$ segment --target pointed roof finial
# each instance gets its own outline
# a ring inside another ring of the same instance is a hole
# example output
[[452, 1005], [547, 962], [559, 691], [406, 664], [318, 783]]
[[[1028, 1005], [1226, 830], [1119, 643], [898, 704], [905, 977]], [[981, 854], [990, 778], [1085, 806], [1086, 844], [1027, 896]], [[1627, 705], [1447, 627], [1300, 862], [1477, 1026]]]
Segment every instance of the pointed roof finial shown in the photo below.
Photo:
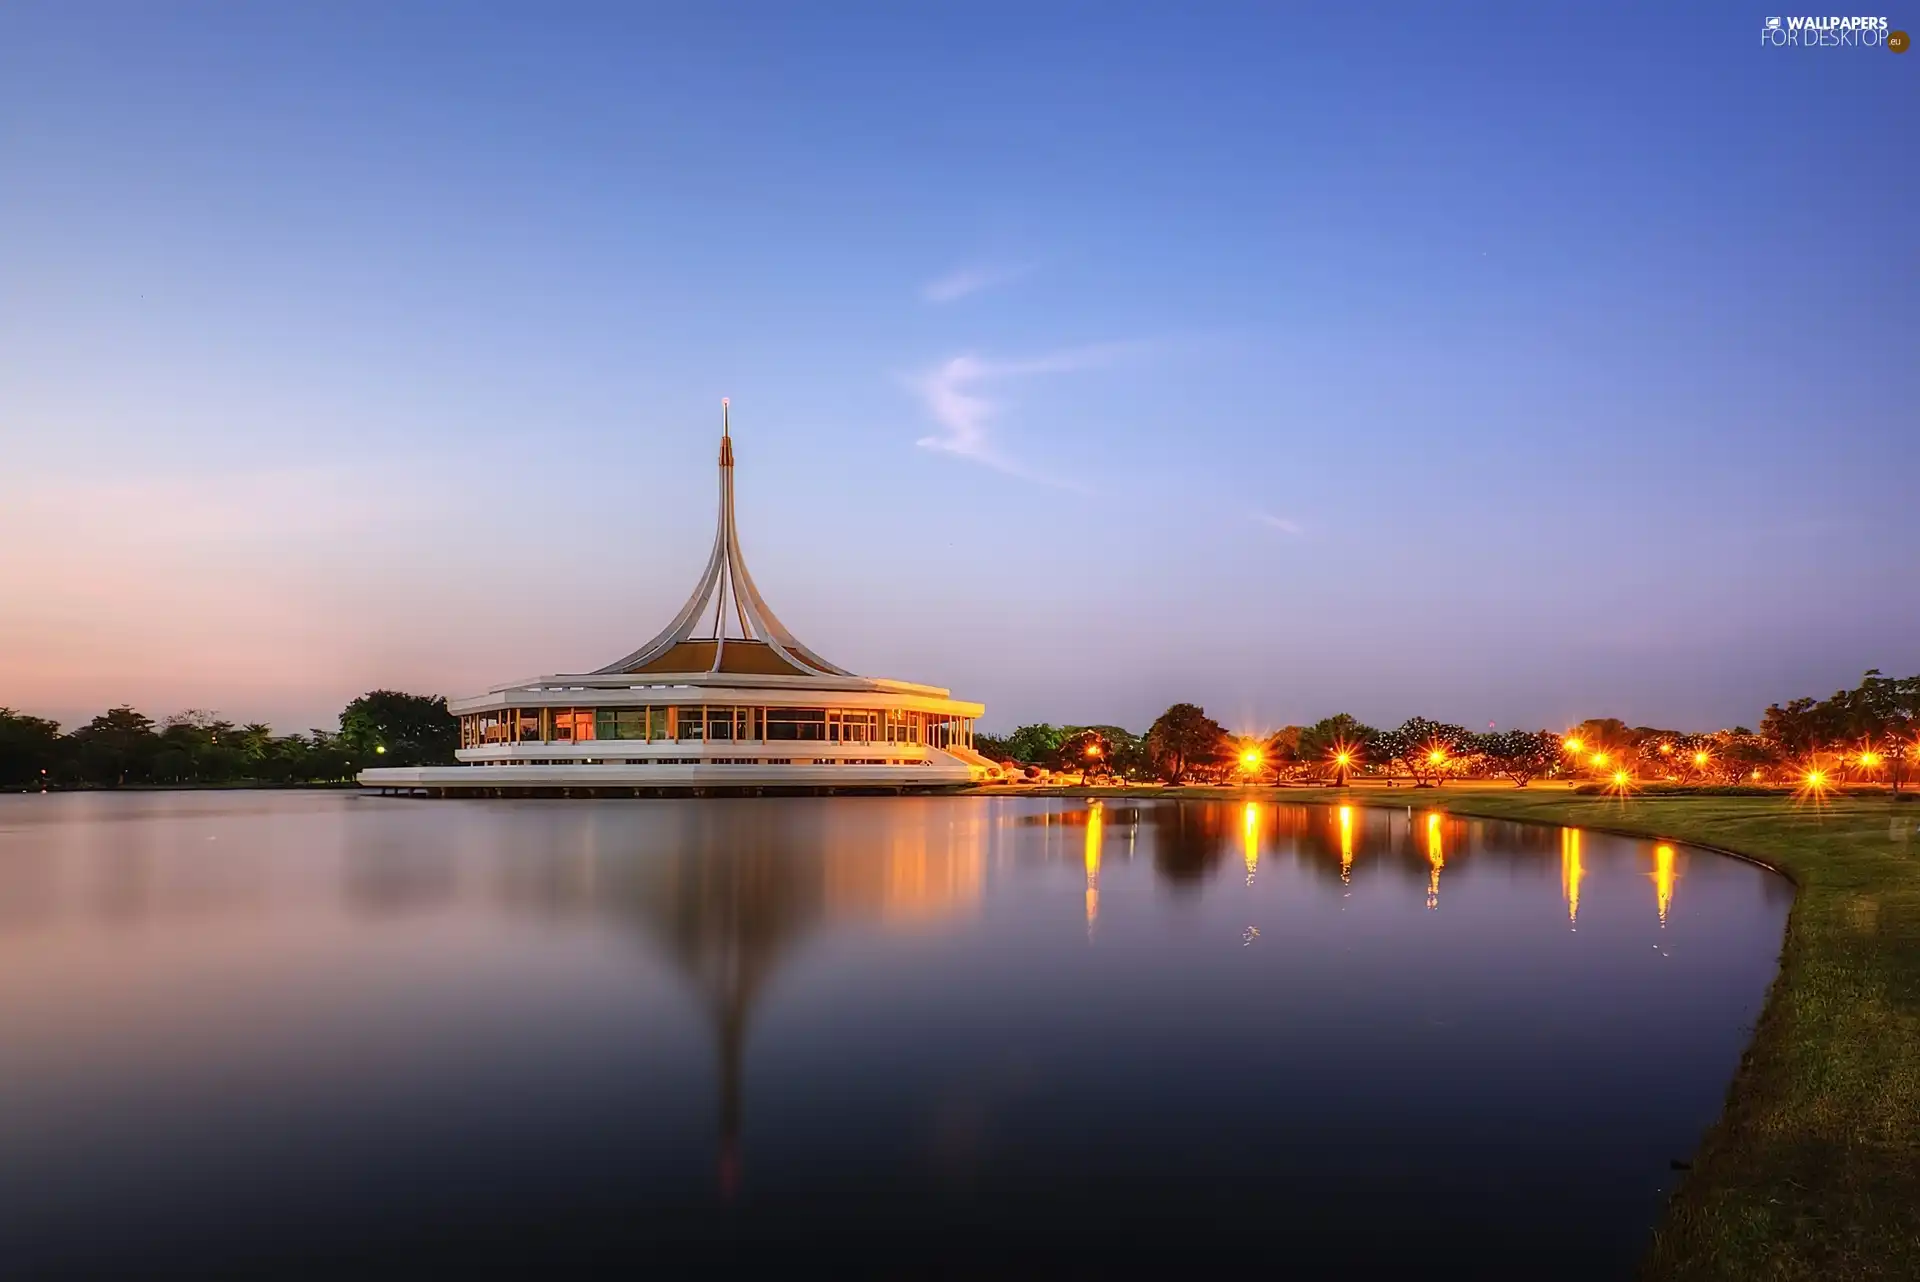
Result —
[[720, 467], [729, 468], [733, 467], [733, 461], [730, 437], [730, 399], [724, 396], [722, 401], [723, 411], [723, 437], [720, 454]]

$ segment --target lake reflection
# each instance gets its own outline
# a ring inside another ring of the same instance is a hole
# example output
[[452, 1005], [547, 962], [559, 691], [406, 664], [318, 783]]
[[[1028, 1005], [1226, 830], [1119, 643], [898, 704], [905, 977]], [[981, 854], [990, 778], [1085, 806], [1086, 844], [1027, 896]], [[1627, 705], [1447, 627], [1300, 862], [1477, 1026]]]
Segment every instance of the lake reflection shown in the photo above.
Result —
[[1313, 1275], [1387, 1266], [1521, 1276], [1620, 1276], [1632, 1268], [1671, 1175], [1715, 1114], [1773, 970], [1790, 893], [1760, 869], [1680, 846], [1400, 809], [1249, 804], [954, 798], [427, 803], [326, 793], [0, 797], [0, 1256], [25, 1274], [368, 1269], [604, 1271], [691, 1258], [709, 1266], [825, 1264], [858, 1272], [1140, 1271], [1201, 1262]]

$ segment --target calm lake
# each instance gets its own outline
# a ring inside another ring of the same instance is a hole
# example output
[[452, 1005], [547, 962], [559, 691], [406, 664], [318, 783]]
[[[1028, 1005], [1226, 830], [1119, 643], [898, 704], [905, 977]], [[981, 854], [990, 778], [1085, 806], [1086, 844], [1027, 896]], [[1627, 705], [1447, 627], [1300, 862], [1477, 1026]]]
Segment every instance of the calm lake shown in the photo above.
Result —
[[1186, 1263], [1310, 1276], [1392, 1268], [1480, 1276], [1625, 1277], [1644, 1246], [1675, 1172], [1715, 1117], [1774, 970], [1792, 892], [1773, 873], [1685, 846], [1436, 815], [1412, 810], [1202, 802], [924, 797], [651, 801], [408, 801], [327, 792], [0, 796], [0, 1271], [10, 1276], [429, 1271], [455, 1275], [830, 1266], [857, 1274], [1157, 1272]]

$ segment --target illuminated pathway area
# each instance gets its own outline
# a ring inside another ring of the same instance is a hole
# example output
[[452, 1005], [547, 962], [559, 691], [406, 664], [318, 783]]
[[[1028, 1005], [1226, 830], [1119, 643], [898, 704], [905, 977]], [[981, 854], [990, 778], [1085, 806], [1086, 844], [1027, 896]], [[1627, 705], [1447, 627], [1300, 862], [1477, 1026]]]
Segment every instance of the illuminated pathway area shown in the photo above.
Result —
[[928, 1259], [969, 1273], [1253, 1269], [1289, 1276], [1626, 1277], [1644, 1246], [1670, 1179], [1714, 1118], [1772, 973], [1790, 897], [1786, 883], [1759, 868], [1674, 844], [1401, 810], [1250, 803], [955, 797], [416, 802], [358, 795], [200, 793], [0, 797], [0, 1254], [11, 1276], [412, 1272], [416, 1276], [637, 1274], [695, 1248], [715, 1267], [911, 1274]]

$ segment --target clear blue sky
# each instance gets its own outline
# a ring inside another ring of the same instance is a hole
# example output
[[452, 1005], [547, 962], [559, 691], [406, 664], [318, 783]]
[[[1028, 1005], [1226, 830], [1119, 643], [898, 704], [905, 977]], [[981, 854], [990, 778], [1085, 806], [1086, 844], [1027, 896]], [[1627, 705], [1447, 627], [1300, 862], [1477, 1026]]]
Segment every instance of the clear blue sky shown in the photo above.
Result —
[[502, 680], [604, 664], [658, 629], [697, 575], [710, 537], [719, 397], [734, 401], [744, 544], [763, 591], [805, 641], [856, 670], [940, 683], [988, 704], [990, 727], [1037, 719], [1143, 724], [1182, 697], [1247, 730], [1332, 713], [1556, 726], [1594, 714], [1689, 728], [1755, 721], [1766, 702], [1852, 683], [1864, 667], [1920, 671], [1920, 172], [1920, 52], [1763, 49], [1754, 6], [869, 6], [58, 5], [9, 5], [0, 16], [0, 703], [74, 720], [121, 699], [159, 714], [190, 704], [297, 729], [373, 684], [465, 694]]

